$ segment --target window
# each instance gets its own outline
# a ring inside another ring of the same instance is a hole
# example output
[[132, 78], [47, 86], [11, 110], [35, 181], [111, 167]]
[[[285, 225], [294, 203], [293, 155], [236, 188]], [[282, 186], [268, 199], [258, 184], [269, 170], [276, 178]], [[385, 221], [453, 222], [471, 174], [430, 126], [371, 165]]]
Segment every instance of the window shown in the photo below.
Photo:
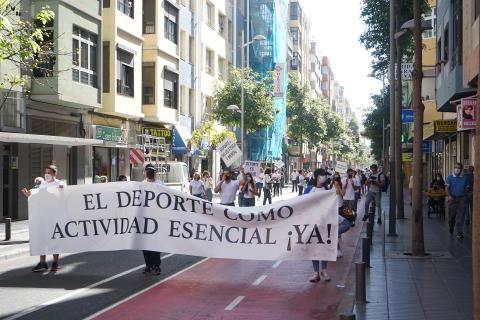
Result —
[[195, 91], [193, 89], [189, 89], [189, 116], [193, 118], [194, 117], [195, 107]]
[[178, 80], [177, 82], [178, 76], [174, 73], [167, 70], [164, 70], [164, 107], [173, 108], [173, 109], [177, 109], [177, 92]]
[[443, 39], [444, 43], [443, 50], [443, 60], [445, 64], [448, 62], [449, 58], [449, 28], [448, 24], [447, 24], [444, 30]]
[[117, 10], [128, 16], [133, 19], [134, 17], [134, 0], [117, 0]]
[[134, 55], [131, 53], [117, 48], [117, 94], [134, 97]]
[[233, 24], [231, 20], [228, 20], [228, 27], [227, 36], [228, 40], [230, 43], [233, 42]]
[[84, 84], [89, 85], [95, 88], [97, 87], [97, 36], [94, 34], [74, 26], [72, 34], [72, 80]]
[[423, 32], [422, 37], [424, 39], [432, 38], [436, 37], [436, 21], [437, 17], [436, 16], [436, 8], [433, 8], [427, 12], [423, 15], [423, 18], [428, 26], [432, 27], [432, 29], [431, 30], [427, 30]]
[[205, 20], [208, 25], [213, 28], [214, 28], [214, 5], [207, 1], [206, 3], [205, 10]]
[[474, 9], [473, 11], [474, 15], [473, 22], [474, 22], [479, 18], [480, 14], [480, 0], [474, 0]]
[[164, 36], [169, 40], [177, 44], [177, 23], [178, 9], [169, 3], [165, 1], [164, 4], [164, 11], [165, 15], [164, 20]]
[[185, 115], [187, 114], [186, 99], [186, 87], [182, 85], [180, 85], [180, 114]]
[[452, 71], [456, 65], [462, 65], [463, 37], [463, 19], [462, 0], [453, 0], [453, 10], [454, 10], [452, 35], [451, 52], [452, 53], [450, 66]]
[[186, 60], [187, 54], [187, 50], [188, 50], [186, 42], [186, 33], [185, 31], [181, 31], [180, 34], [180, 58], [184, 61]]
[[226, 22], [226, 17], [223, 15], [219, 13], [218, 16], [218, 31], [219, 35], [225, 38], [226, 36], [226, 27], [227, 29]]
[[102, 56], [103, 54], [102, 72], [103, 92], [107, 92], [106, 93], [110, 92], [110, 42], [108, 41], [104, 41], [103, 44]]
[[210, 75], [214, 75], [213, 59], [214, 53], [210, 49], [206, 49], [206, 58], [205, 63], [206, 69], [205, 67], [206, 72], [210, 74]]
[[206, 113], [211, 114], [212, 109], [213, 105], [213, 101], [212, 97], [206, 96], [205, 97], [205, 102], [204, 111], [203, 115], [204, 114]]
[[195, 64], [195, 40], [194, 38], [190, 36], [189, 39], [189, 61], [191, 64]]
[[294, 2], [293, 1], [290, 5], [290, 20], [298, 20], [299, 18], [299, 8], [298, 3]]
[[226, 79], [225, 74], [225, 59], [218, 57], [218, 77], [220, 80], [224, 80]]
[[103, 0], [103, 8], [110, 8], [110, 0]]
[[291, 27], [290, 30], [290, 32], [292, 39], [293, 44], [298, 44], [299, 40], [299, 29], [296, 27]]
[[298, 70], [300, 62], [299, 55], [297, 52], [294, 52], [293, 55], [293, 57], [291, 61], [291, 70]]
[[156, 11], [155, 4], [156, 0], [143, 0], [143, 33], [146, 34], [154, 34], [155, 32], [155, 15]]
[[151, 62], [145, 62], [142, 66], [142, 98], [143, 104], [155, 104], [155, 63]]
[[42, 29], [43, 35], [43, 40], [39, 42], [40, 50], [35, 57], [35, 67], [33, 71], [34, 77], [49, 77], [53, 76], [54, 66], [56, 62], [56, 57], [54, 51], [54, 23], [52, 19], [51, 21], [44, 26], [40, 22], [36, 23], [37, 27]]

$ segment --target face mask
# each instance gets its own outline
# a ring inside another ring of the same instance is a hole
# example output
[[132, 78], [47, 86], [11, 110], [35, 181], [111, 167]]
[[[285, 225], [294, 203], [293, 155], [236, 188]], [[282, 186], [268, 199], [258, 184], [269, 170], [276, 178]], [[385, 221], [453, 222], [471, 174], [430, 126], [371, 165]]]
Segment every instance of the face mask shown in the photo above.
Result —
[[454, 174], [456, 175], [460, 175], [461, 171], [461, 169], [457, 168], [454, 169]]
[[327, 179], [326, 176], [320, 176], [320, 183], [322, 183], [322, 184], [326, 182]]
[[146, 172], [146, 177], [149, 179], [153, 179], [155, 177], [155, 173], [152, 171], [150, 170]]
[[226, 175], [226, 180], [230, 180], [231, 179], [231, 175]]
[[348, 178], [350, 179], [354, 176], [352, 174], [348, 174]]
[[53, 176], [49, 174], [45, 174], [44, 177], [45, 181], [51, 181], [53, 177]]
[[439, 177], [437, 177], [436, 180], [439, 181], [442, 179]]

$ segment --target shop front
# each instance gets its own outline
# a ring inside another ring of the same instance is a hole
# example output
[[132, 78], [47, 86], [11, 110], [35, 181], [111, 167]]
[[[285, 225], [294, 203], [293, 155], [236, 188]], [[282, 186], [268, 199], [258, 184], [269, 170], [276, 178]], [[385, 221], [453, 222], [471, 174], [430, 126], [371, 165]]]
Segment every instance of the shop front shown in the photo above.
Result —
[[173, 139], [173, 135], [172, 130], [162, 126], [144, 125], [142, 128], [141, 138], [139, 142], [143, 149], [145, 154], [145, 163], [157, 163], [161, 162], [172, 161], [172, 155], [171, 148]]

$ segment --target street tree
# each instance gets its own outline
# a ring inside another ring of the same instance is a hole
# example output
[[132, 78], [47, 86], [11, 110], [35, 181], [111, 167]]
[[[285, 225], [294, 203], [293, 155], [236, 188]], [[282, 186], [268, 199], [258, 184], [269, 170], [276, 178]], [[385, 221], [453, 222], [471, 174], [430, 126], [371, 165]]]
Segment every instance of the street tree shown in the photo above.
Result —
[[[268, 127], [274, 123], [276, 111], [274, 107], [272, 94], [273, 88], [273, 77], [270, 73], [265, 77], [261, 77], [261, 75], [250, 68], [245, 68], [243, 84], [244, 90], [244, 137], [248, 133], [264, 128]], [[236, 105], [240, 109], [241, 101], [241, 82], [242, 70], [238, 68], [233, 68], [230, 73], [228, 80], [223, 83], [219, 83], [215, 86], [213, 96], [214, 104], [212, 112], [214, 119], [219, 121], [225, 125], [230, 125], [239, 128], [241, 127], [241, 113], [227, 108], [232, 105]], [[245, 140], [245, 151], [248, 155], [248, 147]]]

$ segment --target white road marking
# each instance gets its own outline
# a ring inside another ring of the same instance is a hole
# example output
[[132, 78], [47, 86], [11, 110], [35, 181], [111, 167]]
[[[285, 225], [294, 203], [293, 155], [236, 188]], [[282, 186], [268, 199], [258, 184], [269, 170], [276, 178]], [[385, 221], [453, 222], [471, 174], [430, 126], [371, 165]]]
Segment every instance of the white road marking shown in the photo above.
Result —
[[184, 269], [183, 269], [176, 273], [160, 281], [155, 283], [148, 287], [130, 296], [119, 301], [114, 304], [107, 307], [84, 319], [85, 320], [90, 320], [106, 312], [127, 301], [151, 289], [156, 286], [173, 278], [182, 273], [187, 271], [204, 262], [208, 260], [210, 258], [206, 258], [202, 260]]
[[[82, 288], [77, 289], [67, 294], [54, 299], [35, 306], [33, 306], [22, 311], [9, 317], [3, 320], [12, 320], [17, 319], [33, 312], [35, 312], [48, 306], [61, 302], [86, 291], [121, 277], [144, 267], [144, 264], [143, 264], [136, 267], [132, 268], [120, 273], [87, 286]], [[174, 254], [169, 254], [161, 258], [166, 259]], [[64, 257], [67, 255], [61, 255]]]
[[261, 276], [253, 282], [253, 284], [251, 285], [256, 286], [257, 286], [261, 284], [267, 277], [267, 275], [263, 275]]
[[246, 296], [239, 296], [233, 300], [225, 309], [226, 311], [230, 311], [234, 309], [245, 297]]
[[273, 265], [272, 268], [277, 268], [282, 262], [282, 260], [280, 260], [276, 261]]

